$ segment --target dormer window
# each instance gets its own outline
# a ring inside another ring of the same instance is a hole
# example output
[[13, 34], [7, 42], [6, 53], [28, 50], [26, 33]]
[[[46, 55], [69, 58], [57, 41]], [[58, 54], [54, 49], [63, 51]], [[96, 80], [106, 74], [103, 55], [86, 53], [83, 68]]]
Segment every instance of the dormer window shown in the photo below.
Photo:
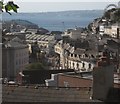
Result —
[[73, 57], [73, 54], [71, 54], [71, 57]]
[[82, 57], [83, 58], [86, 56], [83, 54]]

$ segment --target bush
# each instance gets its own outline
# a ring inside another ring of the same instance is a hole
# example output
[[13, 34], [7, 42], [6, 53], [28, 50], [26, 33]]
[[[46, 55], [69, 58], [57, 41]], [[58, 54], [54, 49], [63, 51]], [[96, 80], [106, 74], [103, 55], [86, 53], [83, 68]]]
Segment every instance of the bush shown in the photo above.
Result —
[[29, 70], [45, 70], [46, 69], [46, 65], [45, 67], [42, 63], [37, 62], [39, 63], [32, 63], [26, 66], [26, 69]]

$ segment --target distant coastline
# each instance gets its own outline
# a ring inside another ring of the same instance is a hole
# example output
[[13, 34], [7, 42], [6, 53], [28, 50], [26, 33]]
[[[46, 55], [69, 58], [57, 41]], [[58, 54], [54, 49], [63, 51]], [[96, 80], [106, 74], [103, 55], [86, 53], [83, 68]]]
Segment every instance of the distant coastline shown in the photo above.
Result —
[[50, 31], [63, 31], [69, 28], [81, 27], [85, 27], [96, 18], [98, 18], [102, 16], [103, 12], [103, 10], [75, 10], [71, 11], [65, 11], [51, 12], [47, 12], [31, 13], [16, 13], [18, 14], [13, 13], [11, 17], [9, 14], [3, 13], [3, 20], [14, 20], [18, 19], [27, 20], [39, 26], [40, 27], [42, 27], [48, 29]]

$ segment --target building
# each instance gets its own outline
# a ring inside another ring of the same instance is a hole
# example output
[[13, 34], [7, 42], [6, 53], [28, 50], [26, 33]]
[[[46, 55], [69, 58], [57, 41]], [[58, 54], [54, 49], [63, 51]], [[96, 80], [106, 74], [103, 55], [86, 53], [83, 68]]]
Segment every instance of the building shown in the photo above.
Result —
[[[54, 53], [54, 46], [56, 42], [55, 36], [53, 35], [47, 35], [33, 34], [27, 34], [26, 37], [26, 41], [29, 45], [31, 48], [31, 44], [35, 43], [36, 41], [38, 45], [41, 50], [49, 54], [50, 53]], [[30, 49], [30, 51], [31, 51], [31, 50]]]
[[[65, 73], [59, 73], [53, 74], [51, 75], [51, 79], [46, 79], [45, 82], [46, 86], [59, 87], [57, 88], [61, 87], [72, 88], [70, 87], [75, 88], [80, 88], [82, 87], [91, 88], [89, 89], [90, 91], [93, 86], [93, 73], [91, 72], [78, 72], [80, 73], [72, 72], [65, 72], [67, 73], [63, 72]], [[120, 88], [120, 82], [119, 80], [120, 78], [119, 78], [117, 73], [114, 73], [114, 88]], [[98, 80], [103, 80], [101, 79], [103, 78], [99, 77], [100, 79]], [[95, 82], [97, 83], [98, 82], [99, 84], [99, 81]], [[98, 72], [97, 75], [99, 74]], [[105, 85], [100, 85], [103, 86]], [[99, 91], [101, 91], [100, 89]], [[112, 80], [113, 82], [113, 79]]]
[[26, 31], [27, 33], [36, 34], [38, 33], [38, 29], [26, 29]]
[[105, 51], [100, 59], [97, 63], [98, 64], [94, 67], [93, 72], [93, 99], [95, 99], [104, 100], [104, 102], [107, 98], [108, 94], [110, 90], [110, 88], [113, 88], [114, 86], [114, 65], [110, 60], [110, 56], [109, 52]]
[[92, 84], [92, 77], [91, 72], [86, 72], [88, 73], [84, 72], [80, 73], [70, 72], [66, 72], [68, 73], [63, 73], [53, 74], [51, 75], [51, 79], [49, 79], [45, 80], [46, 84], [46, 86], [54, 86], [61, 87], [72, 88], [70, 87], [75, 88], [84, 88], [82, 87], [86, 88], [90, 88], [91, 90]]
[[92, 71], [93, 68], [95, 64], [95, 59], [97, 55], [97, 52], [93, 50], [88, 50], [81, 48], [75, 48], [75, 46], [71, 46], [70, 43], [63, 43], [63, 40], [59, 41], [55, 46], [55, 51], [58, 55], [60, 59], [60, 67], [64, 68], [65, 69], [73, 69], [77, 71]]
[[74, 29], [70, 29], [66, 30], [64, 34], [63, 35], [63, 36], [67, 36], [74, 40], [80, 39], [81, 38], [85, 39], [87, 35], [87, 33], [85, 33], [83, 28], [76, 28]]
[[94, 19], [94, 20], [88, 27], [94, 32], [92, 33], [97, 33], [98, 32], [97, 29], [98, 28], [100, 24], [101, 18], [96, 18], [98, 19]]
[[105, 26], [104, 29], [103, 33], [108, 35], [109, 34], [113, 33], [112, 32], [111, 26]]
[[26, 38], [25, 39], [26, 32], [14, 32], [10, 33], [6, 33], [4, 37], [6, 39], [10, 40], [16, 37], [20, 38], [21, 40], [25, 40]]
[[15, 80], [16, 77], [19, 72], [25, 69], [25, 67], [29, 62], [29, 55], [28, 46], [21, 41], [22, 40], [17, 37], [13, 38], [12, 40], [4, 42], [2, 45], [2, 64], [3, 78], [8, 78], [8, 80]]
[[[106, 26], [101, 25], [99, 26], [99, 30], [100, 34], [105, 34], [111, 37], [116, 38], [117, 38], [117, 32], [118, 30], [116, 29], [120, 28], [120, 25], [118, 24], [114, 24], [112, 25], [106, 25], [108, 26], [104, 25]], [[120, 30], [119, 29], [119, 31], [120, 31]]]

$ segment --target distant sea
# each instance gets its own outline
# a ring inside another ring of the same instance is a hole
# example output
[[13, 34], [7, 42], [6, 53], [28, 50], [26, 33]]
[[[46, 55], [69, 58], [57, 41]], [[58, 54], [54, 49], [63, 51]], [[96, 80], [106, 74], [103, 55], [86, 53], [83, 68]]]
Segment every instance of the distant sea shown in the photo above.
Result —
[[74, 11], [69, 11], [53, 12], [48, 12], [32, 13], [14, 13], [11, 15], [4, 13], [2, 17], [4, 21], [5, 20], [14, 20], [16, 19], [27, 20], [38, 25], [40, 27], [42, 27], [48, 29], [50, 31], [63, 31], [70, 28], [81, 27], [88, 27], [86, 26], [96, 18], [98, 18], [102, 16], [103, 15], [103, 11], [101, 10], [76, 10]]

